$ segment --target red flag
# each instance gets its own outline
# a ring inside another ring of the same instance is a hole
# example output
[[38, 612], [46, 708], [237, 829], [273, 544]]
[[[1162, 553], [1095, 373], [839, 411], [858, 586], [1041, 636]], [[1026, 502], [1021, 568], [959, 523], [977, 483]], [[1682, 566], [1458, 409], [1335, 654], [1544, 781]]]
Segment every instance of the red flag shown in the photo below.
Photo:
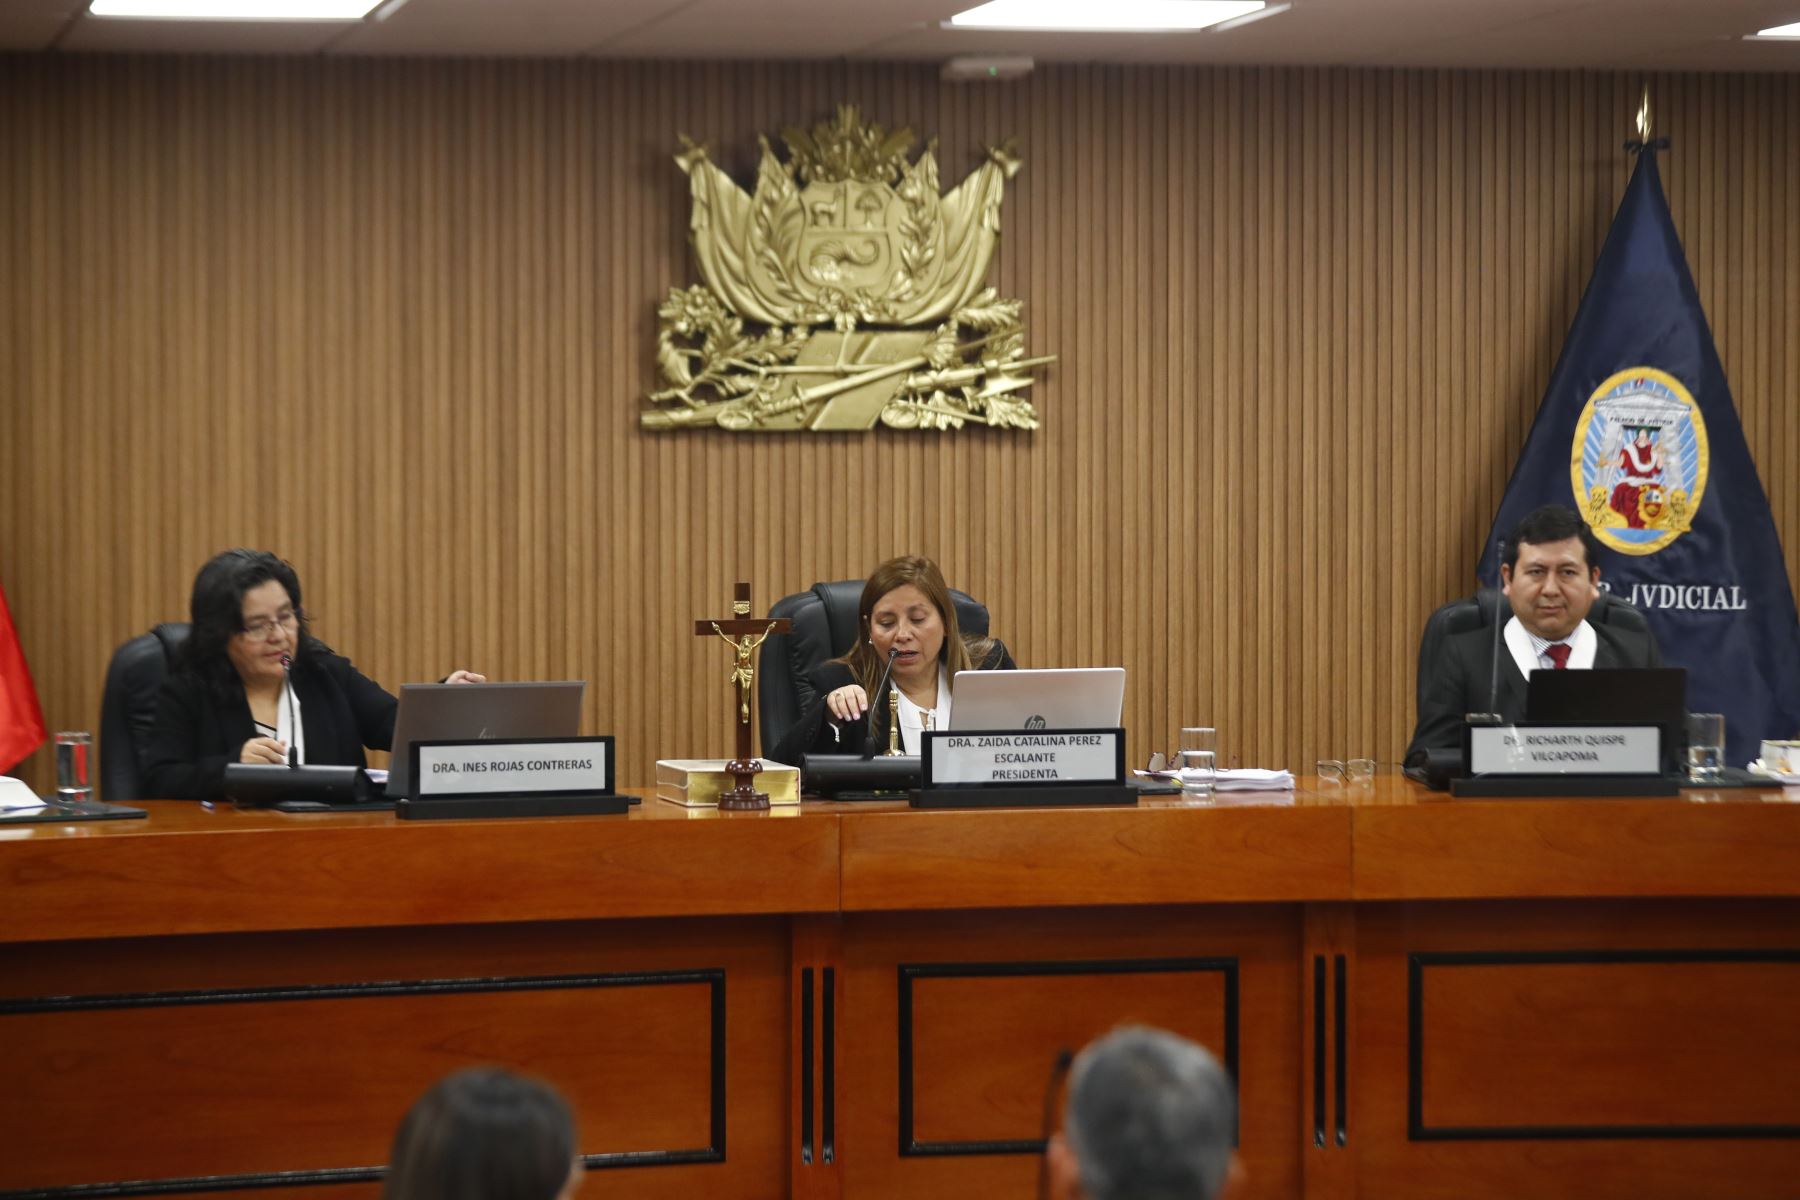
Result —
[[30, 755], [46, 739], [46, 729], [36, 692], [3, 593], [0, 589], [0, 771], [9, 770]]

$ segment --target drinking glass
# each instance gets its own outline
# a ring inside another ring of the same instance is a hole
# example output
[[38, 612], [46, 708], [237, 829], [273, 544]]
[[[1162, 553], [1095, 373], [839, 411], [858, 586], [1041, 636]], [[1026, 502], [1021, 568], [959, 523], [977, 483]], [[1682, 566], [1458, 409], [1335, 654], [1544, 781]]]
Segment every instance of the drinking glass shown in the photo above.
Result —
[[1690, 713], [1687, 718], [1688, 732], [1687, 771], [1690, 781], [1705, 783], [1715, 782], [1723, 777], [1724, 715], [1717, 713]]
[[57, 800], [59, 804], [69, 805], [91, 801], [93, 792], [90, 773], [91, 733], [84, 731], [64, 731], [56, 733], [54, 738], [57, 780]]
[[1213, 794], [1216, 780], [1216, 754], [1212, 749], [1202, 750], [1184, 750], [1180, 752], [1180, 784], [1184, 798], [1194, 800], [1205, 800]]

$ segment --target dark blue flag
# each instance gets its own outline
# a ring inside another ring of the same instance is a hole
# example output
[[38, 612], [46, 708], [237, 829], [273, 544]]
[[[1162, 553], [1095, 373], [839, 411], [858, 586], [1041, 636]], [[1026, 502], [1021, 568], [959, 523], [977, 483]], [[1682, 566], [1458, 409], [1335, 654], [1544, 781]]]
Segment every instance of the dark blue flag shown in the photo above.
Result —
[[1688, 708], [1726, 714], [1727, 764], [1740, 767], [1758, 755], [1760, 739], [1794, 737], [1800, 726], [1800, 625], [1769, 503], [1752, 460], [1669, 210], [1652, 149], [1642, 151], [1498, 511], [1477, 571], [1488, 585], [1498, 584], [1494, 547], [1528, 512], [1549, 502], [1579, 510], [1603, 545], [1601, 585], [1645, 612], [1667, 663], [1688, 670]]

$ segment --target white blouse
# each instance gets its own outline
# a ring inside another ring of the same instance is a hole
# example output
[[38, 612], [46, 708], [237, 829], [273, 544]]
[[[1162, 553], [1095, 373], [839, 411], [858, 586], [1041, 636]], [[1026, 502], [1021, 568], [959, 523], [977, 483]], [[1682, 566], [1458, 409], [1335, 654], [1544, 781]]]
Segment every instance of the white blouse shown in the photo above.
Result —
[[944, 730], [949, 726], [951, 699], [948, 675], [940, 665], [938, 674], [936, 706], [926, 710], [914, 703], [896, 683], [895, 690], [898, 697], [902, 749], [905, 754], [916, 755], [922, 752], [921, 729]]
[[272, 728], [258, 721], [253, 721], [257, 734], [262, 737], [271, 738], [282, 742], [290, 747], [292, 763], [305, 764], [305, 736], [298, 697], [293, 692], [291, 681], [284, 682], [284, 691], [278, 702], [278, 725]]

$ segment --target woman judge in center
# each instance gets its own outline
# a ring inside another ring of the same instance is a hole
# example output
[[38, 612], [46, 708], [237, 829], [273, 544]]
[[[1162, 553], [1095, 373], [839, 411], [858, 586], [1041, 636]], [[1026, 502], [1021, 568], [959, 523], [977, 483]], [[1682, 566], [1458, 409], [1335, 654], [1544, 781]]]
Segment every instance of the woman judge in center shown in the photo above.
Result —
[[997, 639], [963, 637], [949, 590], [936, 564], [926, 557], [904, 556], [882, 563], [866, 581], [859, 603], [859, 639], [848, 654], [821, 664], [807, 675], [814, 696], [805, 703], [795, 727], [769, 755], [778, 762], [798, 763], [803, 754], [862, 754], [867, 747], [879, 752], [888, 745], [888, 705], [885, 692], [876, 694], [891, 655], [893, 685], [898, 696], [902, 751], [919, 754], [921, 728], [948, 729], [954, 677], [959, 670], [1015, 669], [1013, 658]]

